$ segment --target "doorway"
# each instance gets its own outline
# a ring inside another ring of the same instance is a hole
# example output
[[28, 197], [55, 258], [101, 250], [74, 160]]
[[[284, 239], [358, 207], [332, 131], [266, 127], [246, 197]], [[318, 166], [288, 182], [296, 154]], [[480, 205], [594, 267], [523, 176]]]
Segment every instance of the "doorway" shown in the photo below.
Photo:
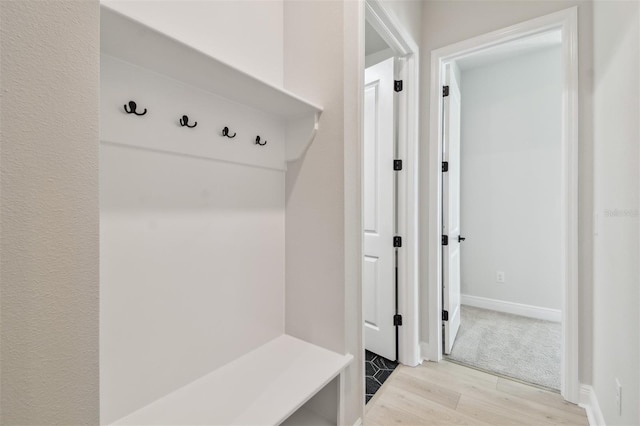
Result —
[[397, 313], [397, 294], [396, 271], [398, 266], [396, 262], [398, 248], [391, 243], [397, 232], [396, 221], [397, 212], [396, 193], [396, 178], [394, 170], [390, 167], [395, 157], [396, 147], [395, 138], [395, 103], [394, 80], [395, 59], [391, 50], [368, 23], [365, 33], [366, 47], [365, 68], [364, 111], [363, 182], [363, 237], [364, 241], [363, 280], [365, 343], [366, 350], [389, 361], [397, 361], [397, 326], [392, 319]]
[[449, 319], [444, 321], [444, 353], [452, 361], [559, 391], [560, 381], [562, 299], [560, 193], [562, 74], [561, 38], [559, 30], [553, 30], [489, 48], [447, 64], [445, 78], [449, 93], [443, 99], [445, 125], [443, 153], [449, 169], [443, 175], [443, 234], [449, 236], [448, 244], [443, 245], [443, 311]]
[[414, 366], [419, 363], [417, 278], [417, 166], [418, 126], [418, 47], [404, 31], [398, 27], [378, 0], [370, 0], [365, 3], [365, 60], [363, 71], [365, 82], [363, 89], [363, 127], [362, 166], [363, 202], [362, 231], [363, 244], [362, 283], [365, 350], [365, 376], [367, 385], [367, 401], [398, 363]]
[[369, 401], [390, 375], [398, 364], [398, 337], [400, 325], [398, 319], [398, 244], [394, 244], [397, 233], [397, 171], [391, 167], [397, 155], [396, 114], [396, 94], [395, 88], [397, 61], [394, 52], [367, 21], [365, 27], [364, 116], [363, 167], [363, 258], [362, 274], [365, 353], [365, 401]]
[[[431, 119], [430, 146], [430, 193], [429, 197], [430, 233], [439, 236], [429, 240], [429, 344], [427, 358], [438, 361], [453, 348], [461, 314], [460, 265], [464, 265], [464, 238], [470, 238], [460, 226], [460, 206], [459, 199], [460, 169], [448, 175], [459, 162], [460, 151], [457, 147], [455, 122], [460, 110], [451, 94], [455, 89], [447, 86], [455, 85], [460, 77], [459, 65], [491, 50], [503, 55], [513, 50], [523, 51], [531, 40], [549, 39], [549, 35], [560, 34], [561, 74], [560, 137], [556, 185], [559, 190], [559, 228], [556, 247], [560, 258], [559, 275], [561, 290], [561, 335], [560, 390], [565, 399], [576, 403], [578, 399], [577, 357], [577, 232], [577, 81], [576, 34], [577, 10], [572, 8], [436, 50], [432, 54]], [[510, 275], [499, 269], [492, 272], [494, 281], [508, 281]], [[513, 239], [509, 244], [510, 250], [518, 250], [518, 235], [512, 235]], [[524, 186], [515, 191], [528, 191]], [[453, 139], [453, 146], [446, 146]]]

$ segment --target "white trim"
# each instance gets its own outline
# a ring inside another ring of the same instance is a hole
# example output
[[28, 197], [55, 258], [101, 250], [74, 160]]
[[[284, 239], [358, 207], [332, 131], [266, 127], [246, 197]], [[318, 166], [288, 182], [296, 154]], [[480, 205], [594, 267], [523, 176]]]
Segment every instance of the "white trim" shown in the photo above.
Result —
[[398, 153], [403, 162], [404, 170], [398, 174], [398, 232], [403, 238], [403, 247], [399, 252], [399, 310], [403, 317], [403, 324], [399, 332], [399, 362], [413, 367], [420, 363], [419, 324], [419, 264], [418, 203], [419, 111], [419, 46], [387, 10], [380, 0], [366, 0], [365, 5], [366, 19], [395, 53], [396, 57], [402, 58], [404, 62], [401, 72], [401, 77], [404, 81], [404, 91], [399, 103], [399, 110], [405, 112], [398, 123], [399, 130]]
[[590, 426], [606, 426], [605, 420], [598, 401], [595, 391], [591, 385], [580, 385], [580, 397], [579, 406], [585, 409]]
[[354, 424], [352, 425], [355, 426], [362, 426], [363, 422], [362, 423], [362, 418], [358, 418]]
[[562, 314], [561, 310], [542, 307], [506, 301], [470, 295], [461, 294], [461, 304], [469, 306], [528, 317], [538, 319], [556, 322], [561, 322], [562, 318]]
[[365, 9], [366, 19], [389, 46], [399, 56], [406, 56], [418, 53], [419, 49], [416, 43], [395, 18], [388, 11], [383, 4], [381, 0], [366, 0], [365, 5]]
[[[341, 374], [339, 381], [338, 410], [337, 425], [349, 425], [355, 418], [360, 419], [364, 418], [366, 380], [363, 367], [364, 355], [363, 299], [362, 292], [363, 235], [362, 228], [362, 159], [364, 80], [364, 55], [355, 55], [346, 52], [360, 51], [364, 52], [365, 32], [364, 3], [360, 2], [343, 2], [344, 22], [343, 30], [344, 40], [344, 67], [343, 80], [345, 89], [344, 94], [344, 160], [345, 246], [345, 295], [347, 303], [345, 312], [345, 350], [356, 353], [356, 362]], [[355, 302], [357, 310], [353, 311], [352, 307]]]
[[429, 212], [428, 273], [429, 351], [427, 358], [439, 361], [442, 357], [441, 321], [441, 250], [440, 241], [441, 219], [441, 175], [440, 171], [441, 147], [441, 97], [442, 75], [441, 71], [444, 64], [489, 47], [520, 38], [559, 28], [562, 33], [563, 66], [564, 72], [563, 105], [563, 128], [562, 147], [563, 173], [561, 183], [562, 196], [561, 217], [562, 221], [563, 281], [563, 339], [561, 393], [566, 400], [576, 403], [579, 397], [578, 366], [578, 274], [577, 266], [578, 252], [577, 238], [578, 210], [578, 76], [577, 29], [577, 6], [463, 41], [432, 51], [431, 57], [429, 158]]
[[420, 342], [420, 353], [421, 351], [420, 357], [422, 361], [430, 361], [429, 356], [428, 358], [429, 351], [429, 347], [428, 343], [424, 342]]

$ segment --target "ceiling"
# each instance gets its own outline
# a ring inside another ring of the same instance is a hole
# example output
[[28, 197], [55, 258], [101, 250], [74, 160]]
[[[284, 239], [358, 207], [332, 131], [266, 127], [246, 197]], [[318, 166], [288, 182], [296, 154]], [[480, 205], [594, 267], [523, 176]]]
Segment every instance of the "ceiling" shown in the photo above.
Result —
[[370, 22], [365, 22], [365, 56], [390, 48], [387, 44], [381, 37], [378, 33], [369, 23]]

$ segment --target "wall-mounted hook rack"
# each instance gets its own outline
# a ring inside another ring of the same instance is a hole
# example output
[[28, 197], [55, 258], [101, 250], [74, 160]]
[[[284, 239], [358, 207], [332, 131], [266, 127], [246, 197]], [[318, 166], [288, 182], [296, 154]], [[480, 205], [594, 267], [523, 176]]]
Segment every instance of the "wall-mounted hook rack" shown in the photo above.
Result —
[[185, 127], [193, 128], [197, 126], [197, 122], [193, 122], [195, 123], [193, 125], [189, 125], [188, 122], [189, 120], [187, 116], [185, 115], [184, 114], [180, 120], [180, 125], [183, 127], [187, 126]]
[[147, 109], [145, 108], [143, 112], [138, 114], [137, 110], [136, 112], [137, 106], [136, 102], [132, 101], [128, 101], [128, 107], [127, 109], [127, 104], [124, 105], [124, 109], [127, 114], [134, 114], [138, 116], [142, 116], [146, 114], [147, 113]]
[[236, 133], [232, 134], [234, 135], [229, 135], [229, 128], [225, 126], [222, 131], [222, 136], [225, 136], [229, 138], [234, 138], [236, 135]]
[[[102, 111], [101, 140], [145, 148], [280, 170], [286, 170], [290, 163], [303, 157], [318, 131], [322, 108], [299, 95], [264, 82], [260, 77], [241, 71], [219, 59], [171, 38], [165, 34], [110, 9], [103, 5], [101, 9], [101, 26], [105, 28], [101, 36], [101, 51]], [[148, 113], [138, 120], [133, 119], [121, 109], [125, 103], [129, 112], [129, 99], [138, 103], [136, 112], [141, 113], [148, 107]], [[212, 143], [211, 136], [214, 140], [220, 137], [224, 126], [229, 128], [227, 136], [241, 136], [238, 141]], [[182, 130], [172, 126], [185, 127], [178, 120], [187, 113], [189, 128], [198, 122], [197, 131]], [[214, 121], [202, 127], [196, 119], [202, 116]], [[175, 142], [179, 134], [190, 139], [188, 143]], [[268, 141], [267, 146], [256, 148], [256, 135], [260, 135], [260, 144]], [[139, 124], [149, 123], [148, 129], [141, 129]], [[162, 117], [166, 111], [169, 115], [168, 120]], [[177, 62], [187, 66], [176, 66]], [[173, 134], [171, 126], [178, 134]]]
[[267, 142], [265, 139], [262, 143], [260, 136], [257, 136], [255, 142], [255, 144], [262, 146], [264, 146], [268, 143]]

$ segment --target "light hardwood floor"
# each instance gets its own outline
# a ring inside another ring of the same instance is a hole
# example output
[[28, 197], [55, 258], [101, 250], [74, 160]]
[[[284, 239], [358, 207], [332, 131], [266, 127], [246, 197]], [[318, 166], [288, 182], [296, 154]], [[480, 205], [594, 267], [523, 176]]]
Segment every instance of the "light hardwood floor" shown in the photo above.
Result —
[[553, 424], [576, 425], [589, 425], [584, 409], [565, 401], [559, 394], [495, 376], [446, 361], [438, 363], [426, 362], [415, 368], [399, 366], [366, 406], [364, 426], [417, 425], [544, 425]]

